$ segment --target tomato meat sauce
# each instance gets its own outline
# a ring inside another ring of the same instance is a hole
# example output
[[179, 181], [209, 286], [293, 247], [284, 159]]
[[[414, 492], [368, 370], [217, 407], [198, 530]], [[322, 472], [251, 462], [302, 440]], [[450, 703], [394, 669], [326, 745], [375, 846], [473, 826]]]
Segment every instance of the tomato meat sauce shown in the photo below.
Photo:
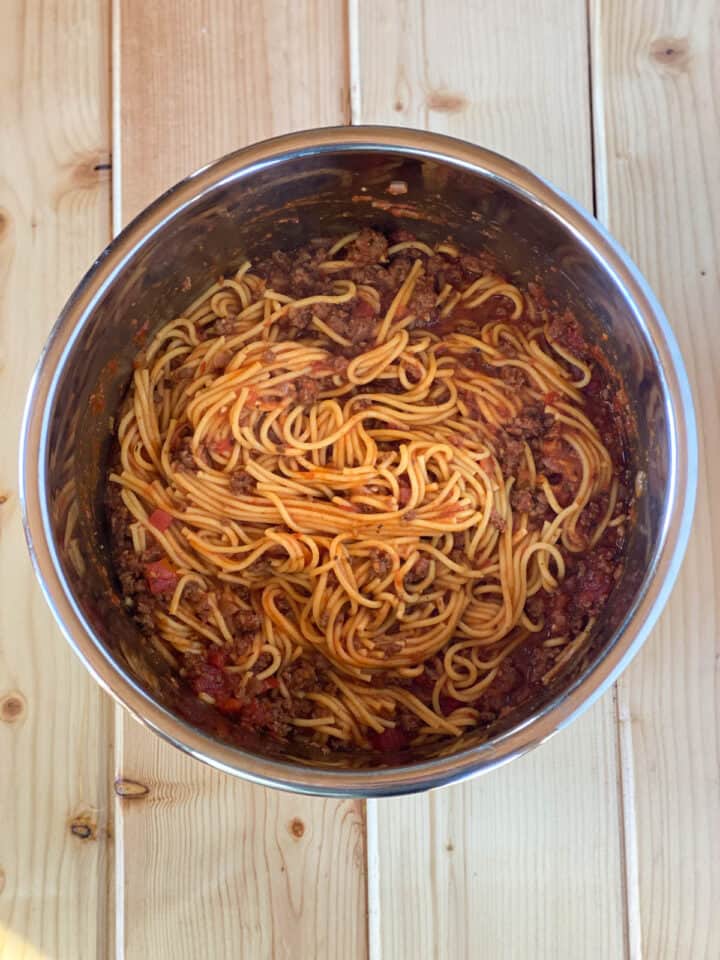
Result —
[[[569, 377], [579, 371], [561, 357], [566, 350], [589, 368], [592, 376], [583, 393], [583, 413], [598, 431], [608, 451], [618, 483], [612, 522], [595, 544], [589, 536], [609, 507], [607, 493], [587, 503], [576, 524], [576, 537], [587, 537], [587, 548], [564, 554], [565, 576], [554, 591], [539, 590], [526, 600], [524, 614], [537, 628], [499, 663], [486, 687], [470, 700], [451, 695], [442, 683], [441, 652], [427, 661], [421, 675], [411, 678], [378, 677], [377, 684], [396, 684], [430, 709], [438, 705], [443, 718], [462, 720], [463, 712], [474, 711], [474, 726], [489, 726], [544, 692], [545, 679], [563, 648], [556, 638], [577, 638], [601, 612], [623, 570], [625, 540], [632, 513], [630, 462], [627, 452], [631, 428], [620, 382], [602, 350], [590, 338], [573, 314], [548, 300], [539, 284], [530, 284], [526, 296], [550, 317], [538, 344], [549, 351], [553, 343], [562, 351], [553, 358]], [[485, 323], [502, 319], [510, 329], [529, 330], [528, 320], [512, 321], [512, 304], [502, 296], [492, 297], [473, 310], [463, 305], [444, 316], [441, 307], [455, 291], [463, 290], [498, 265], [487, 256], [459, 253], [454, 258], [409, 248], [389, 257], [391, 245], [415, 240], [408, 232], [388, 237], [376, 230], [360, 230], [345, 255], [344, 266], [330, 277], [319, 268], [328, 248], [319, 241], [291, 252], [278, 251], [251, 268], [273, 292], [298, 301], [330, 288], [331, 281], [344, 277], [375, 290], [375, 298], [355, 296], [350, 302], [292, 306], [285, 312], [285, 338], [314, 338], [320, 328], [332, 332], [330, 358], [312, 362], [293, 388], [296, 404], [311, 405], [343, 375], [356, 357], [373, 349], [379, 325], [418, 257], [423, 271], [410, 299], [396, 314], [399, 321], [413, 314], [409, 329], [424, 329], [441, 339], [457, 333], [477, 334]], [[250, 606], [247, 591], [229, 580], [211, 594], [192, 582], [183, 592], [196, 624], [216, 628], [219, 609], [229, 632], [221, 646], [197, 639], [185, 651], [174, 649], [184, 704], [191, 695], [215, 709], [230, 725], [282, 741], [314, 740], [313, 727], [303, 724], [317, 714], [310, 695], [332, 691], [328, 663], [317, 648], [274, 674], [269, 653], [257, 653], [265, 613]], [[564, 440], [548, 410], [561, 396], [551, 389], [516, 414], [510, 408], [503, 426], [487, 425], [488, 437], [505, 477], [512, 477], [511, 506], [528, 530], [540, 529], [556, 517], [548, 497], [564, 507], [573, 501], [582, 469], [577, 451]], [[179, 522], [160, 506], [149, 513], [145, 548], [139, 551], [129, 532], [133, 520], [117, 486], [109, 484], [107, 504], [115, 566], [128, 609], [146, 635], [158, 638], [158, 613], [165, 615], [181, 576], [152, 533], [171, 537]], [[402, 753], [423, 737], [423, 719], [399, 701], [383, 732], [367, 730], [366, 748], [388, 756]], [[188, 434], [178, 430], [169, 442], [172, 462], [190, 478], [205, 466], [218, 470], [217, 455], [225, 462], [233, 455], [235, 439], [224, 435], [195, 450]], [[469, 347], [462, 364], [479, 375], [492, 375], [511, 390], [527, 386], [527, 374], [516, 364], [492, 369], [481, 351]], [[259, 480], [241, 465], [230, 475], [230, 496], [253, 496]], [[393, 392], [398, 384], [381, 380], [356, 386], [358, 410], [375, 391]], [[377, 578], [391, 578], [392, 564], [388, 554], [377, 548], [368, 559]], [[410, 586], [428, 576], [431, 561], [423, 553], [404, 576]], [[524, 463], [526, 446], [549, 488], [530, 483]], [[485, 414], [470, 390], [460, 397], [471, 420], [481, 422]], [[232, 329], [231, 318], [219, 317], [202, 328], [202, 336], [216, 336]], [[398, 507], [406, 508], [414, 494], [409, 482], [402, 478], [397, 494]], [[340, 752], [354, 747], [329, 735], [322, 749]], [[466, 534], [457, 532], [450, 557], [462, 558]], [[267, 553], [256, 564], [270, 574], [276, 558]], [[233, 357], [230, 351], [217, 351], [214, 364], [221, 367]], [[243, 675], [232, 667], [254, 657], [250, 670]], [[448, 502], [447, 518], [450, 522], [463, 508]], [[488, 522], [503, 531], [505, 520], [495, 512]], [[467, 436], [458, 432], [450, 442], [462, 450]], [[366, 507], [343, 504], [337, 508], [362, 512]], [[513, 359], [511, 344], [498, 347]], [[278, 383], [278, 399], [287, 388]], [[251, 388], [248, 404], [257, 397]], [[378, 424], [391, 431], [393, 423]]]

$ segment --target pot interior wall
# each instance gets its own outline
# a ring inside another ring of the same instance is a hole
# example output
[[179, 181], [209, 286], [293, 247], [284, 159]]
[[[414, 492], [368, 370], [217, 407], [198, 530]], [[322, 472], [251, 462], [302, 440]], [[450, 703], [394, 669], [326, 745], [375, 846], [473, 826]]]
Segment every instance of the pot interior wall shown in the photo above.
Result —
[[[230, 274], [247, 255], [254, 260], [278, 248], [288, 249], [315, 235], [339, 236], [361, 224], [388, 230], [404, 227], [430, 243], [451, 236], [470, 250], [486, 249], [495, 254], [511, 276], [524, 283], [540, 277], [549, 295], [574, 312], [611, 358], [627, 391], [637, 431], [631, 449], [635, 468], [647, 477], [628, 547], [627, 570], [597, 626], [594, 644], [573, 675], [562, 679], [565, 686], [590, 669], [616, 634], [641, 587], [657, 542], [667, 486], [668, 421], [655, 360], [630, 305], [596, 256], [547, 211], [500, 183], [433, 160], [357, 150], [325, 152], [277, 162], [236, 176], [215, 187], [166, 220], [161, 230], [147, 238], [82, 322], [69, 358], [61, 368], [52, 419], [49, 472], [53, 523], [61, 561], [84, 616], [129, 673], [163, 703], [176, 702], [175, 679], [143, 640], [125, 609], [110, 563], [103, 505], [107, 459], [117, 411], [131, 375], [133, 358], [147, 335], [185, 309], [218, 274]], [[187, 719], [224, 739], [233, 736], [213, 709], [194, 702], [182, 708]], [[288, 755], [279, 745], [247, 736], [239, 745], [256, 752], [319, 764], [339, 762], [314, 755]], [[539, 702], [503, 720], [505, 730], [544, 705]], [[405, 181], [408, 193], [395, 198], [386, 191], [391, 181]], [[481, 735], [473, 733], [451, 747], [453, 752], [479, 741]], [[377, 756], [355, 757], [352, 762], [365, 767], [379, 762]], [[427, 758], [429, 752], [408, 757], [408, 764]], [[561, 692], [557, 686], [547, 691], [546, 702]]]

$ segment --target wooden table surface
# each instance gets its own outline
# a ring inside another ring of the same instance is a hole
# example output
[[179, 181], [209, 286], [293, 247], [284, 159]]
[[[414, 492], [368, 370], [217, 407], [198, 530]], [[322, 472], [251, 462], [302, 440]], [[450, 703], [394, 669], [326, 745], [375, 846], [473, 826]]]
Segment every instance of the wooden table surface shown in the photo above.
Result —
[[[713, 463], [720, 467], [720, 279], [720, 12], [714, 0], [250, 0], [1, 0], [0, 5], [0, 755], [0, 958], [20, 958], [343, 958], [533, 958], [713, 958], [720, 957], [720, 743], [717, 713], [719, 510], [706, 482]], [[190, 760], [153, 737], [102, 694], [63, 642], [33, 578], [22, 536], [15, 455], [25, 390], [45, 336], [71, 288], [112, 235], [148, 201], [189, 171], [243, 144], [294, 129], [348, 122], [381, 122], [427, 128], [477, 141], [534, 168], [596, 213], [632, 254], [660, 296], [685, 353], [699, 415], [701, 471], [695, 528], [679, 583], [658, 627], [620, 683], [580, 720], [536, 752], [485, 778], [415, 798], [368, 802], [304, 799], [241, 783]]]

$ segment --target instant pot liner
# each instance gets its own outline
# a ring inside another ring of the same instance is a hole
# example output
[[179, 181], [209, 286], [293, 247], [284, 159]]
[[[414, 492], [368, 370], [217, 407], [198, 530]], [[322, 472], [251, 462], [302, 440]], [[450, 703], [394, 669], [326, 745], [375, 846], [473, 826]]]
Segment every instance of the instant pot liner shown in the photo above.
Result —
[[[394, 160], [360, 148], [345, 153], [316, 151], [283, 162], [280, 177], [276, 162], [231, 175], [169, 215], [158, 231], [132, 252], [120, 279], [104, 289], [78, 335], [72, 369], [63, 373], [50, 418], [48, 481], [50, 516], [58, 559], [84, 617], [134, 679], [172, 712], [218, 738], [269, 758], [331, 768], [368, 768], [415, 763], [468, 749], [504, 731], [527, 724], [540, 709], [591, 671], [631, 608], [658, 542], [665, 504], [649, 491], [666, 492], [669, 471], [667, 436], [670, 429], [652, 355], [628, 315], [627, 303], [598, 270], [580, 238], [521, 192], [436, 160], [398, 155]], [[631, 454], [640, 492], [628, 541], [625, 574], [611, 596], [584, 655], [535, 702], [514, 710], [494, 727], [393, 757], [368, 752], [330, 755], [233, 729], [222, 715], [187, 692], [178, 702], [178, 682], [165, 662], [143, 638], [124, 605], [111, 563], [104, 503], [108, 457], [117, 412], [131, 377], [133, 358], [158, 328], [182, 312], [219, 275], [231, 275], [246, 257], [256, 260], [278, 249], [289, 249], [314, 236], [340, 236], [359, 226], [410, 230], [429, 244], [451, 237], [470, 251], [488, 250], [519, 284], [537, 280], [561, 309], [569, 306], [614, 365], [630, 399]], [[407, 192], [399, 196], [387, 192], [391, 182], [407, 184]]]

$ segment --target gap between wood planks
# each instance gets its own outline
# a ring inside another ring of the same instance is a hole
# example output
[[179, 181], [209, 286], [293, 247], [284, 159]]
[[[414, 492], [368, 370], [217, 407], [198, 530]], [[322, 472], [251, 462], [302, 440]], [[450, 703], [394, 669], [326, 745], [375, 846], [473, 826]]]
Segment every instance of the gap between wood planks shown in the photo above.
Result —
[[[628, 960], [642, 960], [642, 927], [640, 911], [640, 888], [636, 812], [631, 712], [625, 690], [621, 683], [615, 683], [612, 693], [616, 715], [618, 770], [618, 780], [621, 838], [620, 846], [623, 870], [625, 923], [625, 949]], [[606, 142], [604, 137], [605, 125], [605, 106], [602, 77], [602, 46], [599, 4], [591, 0], [586, 0], [586, 11], [590, 136], [592, 166], [593, 214], [605, 226], [609, 221]]]

